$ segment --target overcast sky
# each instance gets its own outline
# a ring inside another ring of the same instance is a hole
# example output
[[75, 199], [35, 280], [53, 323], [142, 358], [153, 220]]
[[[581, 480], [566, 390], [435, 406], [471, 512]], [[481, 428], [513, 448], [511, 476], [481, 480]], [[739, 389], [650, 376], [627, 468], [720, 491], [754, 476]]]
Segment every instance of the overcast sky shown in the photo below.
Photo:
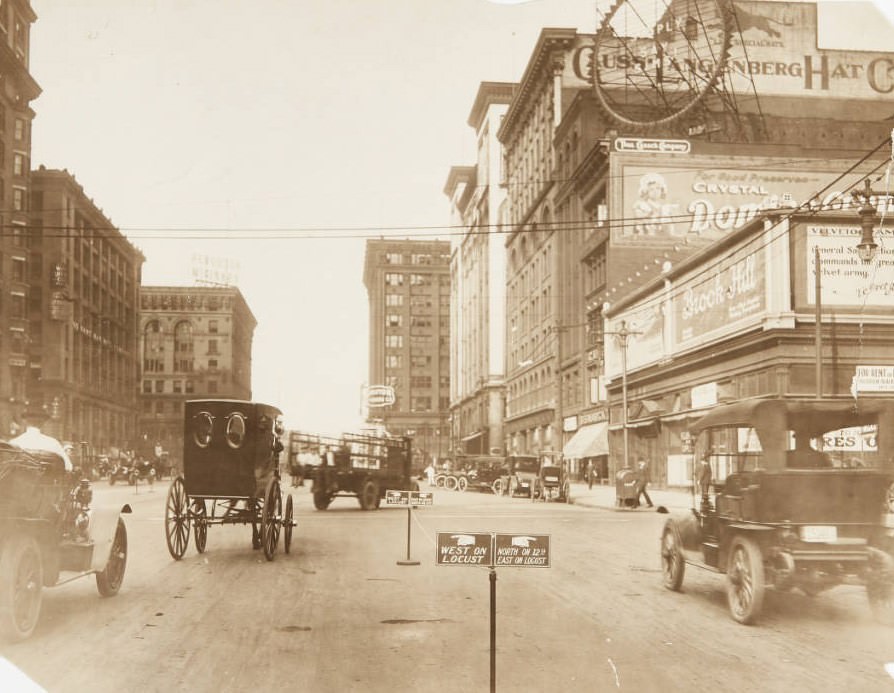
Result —
[[[191, 284], [190, 257], [194, 253], [239, 260], [239, 285], [258, 321], [253, 350], [253, 398], [282, 407], [288, 427], [333, 433], [357, 428], [361, 385], [367, 378], [367, 301], [362, 276], [365, 239], [387, 233], [416, 234], [419, 227], [447, 239], [448, 202], [442, 191], [450, 166], [474, 163], [474, 135], [466, 121], [480, 81], [518, 81], [542, 27], [571, 27], [590, 33], [598, 26], [595, 0], [502, 0], [31, 0], [38, 17], [31, 34], [31, 72], [44, 91], [34, 106], [33, 165], [68, 169], [112, 221], [147, 255], [143, 284]], [[875, 23], [861, 27], [860, 47], [892, 46], [890, 27], [876, 37]], [[833, 39], [850, 37], [836, 18]], [[878, 3], [894, 19], [893, 2]]]

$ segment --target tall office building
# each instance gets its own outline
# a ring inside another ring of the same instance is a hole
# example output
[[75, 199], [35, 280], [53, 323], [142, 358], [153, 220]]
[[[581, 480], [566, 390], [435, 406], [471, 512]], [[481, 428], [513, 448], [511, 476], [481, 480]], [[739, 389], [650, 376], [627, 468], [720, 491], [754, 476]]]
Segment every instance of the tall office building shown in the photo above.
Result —
[[26, 391], [30, 366], [30, 343], [28, 311], [32, 267], [29, 268], [28, 233], [29, 224], [31, 136], [31, 124], [35, 114], [30, 104], [42, 91], [29, 72], [30, 26], [37, 18], [27, 0], [0, 3], [0, 123], [0, 210], [0, 226], [3, 231], [0, 235], [0, 320], [5, 332], [0, 339], [0, 430], [4, 435], [18, 432], [28, 396]]
[[[26, 391], [31, 407], [39, 406], [50, 416], [42, 429], [62, 440], [88, 444], [98, 451], [128, 444], [136, 437], [137, 305], [144, 256], [108, 220], [69, 172], [40, 167], [31, 173], [31, 228], [29, 248], [28, 296], [29, 376]], [[25, 337], [16, 324], [10, 325], [10, 338], [13, 347]], [[18, 267], [18, 254], [12, 256], [14, 273], [25, 275], [24, 267]]]
[[416, 465], [447, 454], [450, 378], [449, 335], [450, 305], [449, 242], [436, 240], [381, 239], [367, 241], [364, 275], [369, 301], [369, 386], [391, 386], [395, 396], [393, 405], [370, 407], [369, 416], [382, 421], [390, 434], [413, 436], [417, 454]]

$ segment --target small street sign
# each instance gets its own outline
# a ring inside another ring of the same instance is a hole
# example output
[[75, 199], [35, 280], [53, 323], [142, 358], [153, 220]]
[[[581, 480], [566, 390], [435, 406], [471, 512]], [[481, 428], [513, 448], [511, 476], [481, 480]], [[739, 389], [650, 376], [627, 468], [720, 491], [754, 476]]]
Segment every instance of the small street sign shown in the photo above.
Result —
[[428, 506], [433, 505], [433, 492], [426, 492], [399, 490], [386, 490], [385, 500], [387, 505], [406, 506]]
[[437, 532], [437, 565], [455, 565], [488, 567], [492, 565], [493, 549], [493, 533], [449, 532]]
[[495, 567], [550, 567], [550, 535], [514, 534], [495, 534]]

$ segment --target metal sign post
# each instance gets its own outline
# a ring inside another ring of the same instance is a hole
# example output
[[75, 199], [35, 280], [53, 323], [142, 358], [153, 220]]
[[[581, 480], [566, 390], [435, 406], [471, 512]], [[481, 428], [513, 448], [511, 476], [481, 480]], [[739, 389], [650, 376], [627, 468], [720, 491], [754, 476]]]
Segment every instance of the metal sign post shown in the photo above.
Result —
[[482, 533], [464, 532], [437, 532], [437, 565], [455, 565], [488, 567], [490, 588], [490, 692], [496, 693], [496, 566], [513, 567], [550, 567], [550, 535]]
[[433, 493], [428, 492], [397, 490], [386, 490], [386, 505], [407, 506], [407, 528], [406, 559], [397, 561], [397, 565], [420, 565], [419, 561], [412, 560], [410, 555], [411, 547], [411, 512], [413, 507], [422, 506], [429, 506], [433, 504]]

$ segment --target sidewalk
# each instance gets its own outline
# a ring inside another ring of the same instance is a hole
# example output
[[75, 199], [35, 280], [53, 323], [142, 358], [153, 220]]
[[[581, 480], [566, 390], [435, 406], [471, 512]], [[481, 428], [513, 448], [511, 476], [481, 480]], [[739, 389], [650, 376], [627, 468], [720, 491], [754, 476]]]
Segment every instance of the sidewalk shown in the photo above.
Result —
[[[580, 482], [571, 482], [571, 504], [587, 507], [611, 509], [628, 512], [638, 512], [655, 511], [644, 505], [637, 509], [629, 508], [621, 508], [616, 505], [616, 493], [614, 484], [594, 484], [593, 489], [588, 489], [587, 484]], [[663, 506], [671, 512], [687, 511], [692, 508], [691, 494], [688, 490], [678, 489], [654, 489], [649, 486], [648, 493], [655, 507]]]

